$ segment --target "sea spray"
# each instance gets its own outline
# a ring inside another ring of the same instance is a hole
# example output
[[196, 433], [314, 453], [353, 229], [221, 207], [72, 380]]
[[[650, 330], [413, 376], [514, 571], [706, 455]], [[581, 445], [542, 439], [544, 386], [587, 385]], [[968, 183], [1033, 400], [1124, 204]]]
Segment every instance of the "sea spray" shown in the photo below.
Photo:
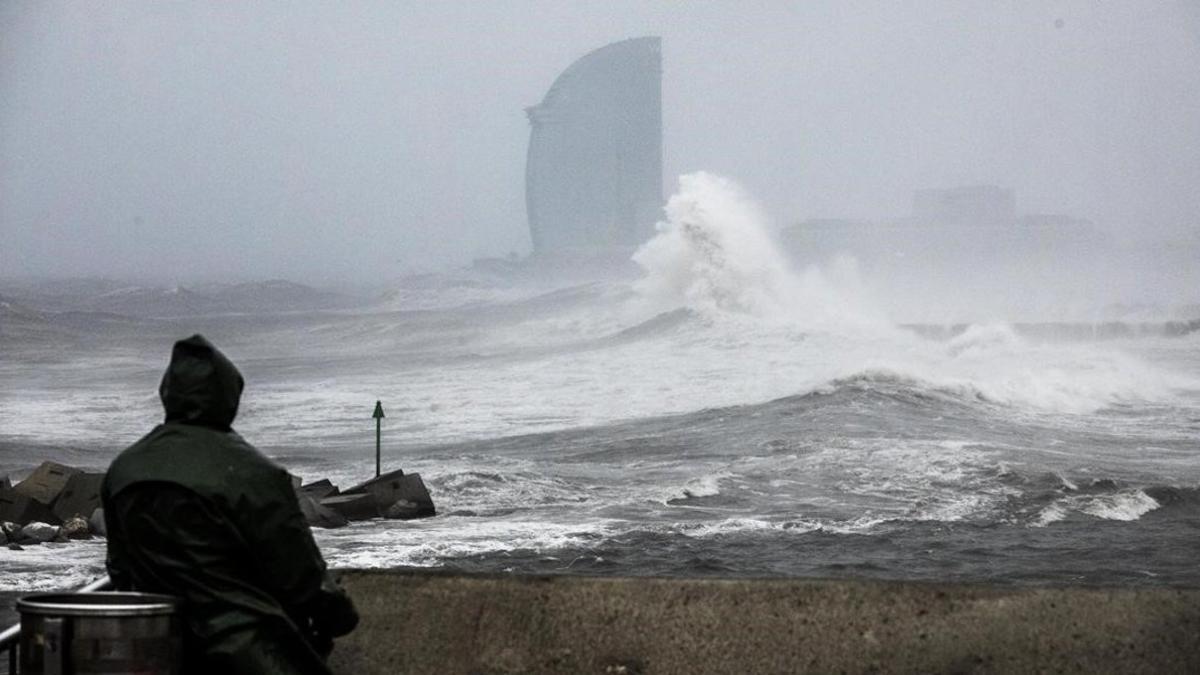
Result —
[[[751, 197], [733, 180], [705, 172], [680, 175], [679, 190], [665, 205], [666, 220], [657, 224], [657, 235], [641, 247], [632, 258], [646, 273], [635, 285], [635, 291], [658, 312], [684, 306], [708, 318], [734, 314], [782, 320], [812, 327], [884, 325], [881, 314], [844, 289], [835, 286], [823, 272], [812, 267], [800, 275], [795, 274], [769, 231], [769, 221]], [[848, 280], [855, 278], [855, 263], [843, 259], [836, 264], [839, 279]]]
[[[654, 313], [684, 308], [705, 320], [691, 339], [709, 342], [713, 350], [755, 350], [775, 364], [774, 373], [792, 371], [794, 386], [813, 385], [812, 376], [826, 376], [830, 381], [867, 373], [889, 373], [912, 380], [915, 388], [963, 392], [975, 400], [1052, 412], [1087, 413], [1131, 401], [1162, 400], [1184, 383], [1119, 350], [1088, 345], [1045, 345], [1022, 338], [1004, 321], [973, 326], [948, 342], [922, 339], [889, 323], [882, 309], [870, 303], [855, 260], [842, 255], [824, 265], [794, 272], [770, 232], [770, 222], [752, 198], [733, 180], [703, 172], [680, 176], [678, 192], [670, 198], [655, 236], [633, 255], [645, 275], [634, 284], [635, 297]], [[937, 296], [926, 300], [936, 306]]]

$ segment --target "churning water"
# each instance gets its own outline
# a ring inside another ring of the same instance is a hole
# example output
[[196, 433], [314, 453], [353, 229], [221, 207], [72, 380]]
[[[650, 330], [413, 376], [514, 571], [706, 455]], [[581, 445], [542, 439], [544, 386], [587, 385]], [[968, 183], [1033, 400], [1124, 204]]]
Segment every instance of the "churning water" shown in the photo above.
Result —
[[[1003, 323], [976, 324], [947, 339], [929, 340], [894, 324], [858, 280], [851, 260], [820, 270], [793, 271], [773, 243], [761, 214], [735, 184], [712, 175], [684, 176], [656, 236], [634, 255], [644, 274], [635, 281], [566, 286], [427, 284], [370, 311], [152, 320], [54, 344], [13, 342], [0, 353], [0, 469], [19, 476], [44, 458], [100, 468], [159, 419], [156, 385], [173, 338], [203, 331], [230, 355], [248, 379], [237, 430], [296, 474], [350, 485], [373, 472], [373, 403], [383, 400], [385, 465], [422, 473], [441, 515], [416, 522], [370, 522], [316, 534], [332, 566], [440, 566], [468, 570], [603, 574], [847, 576], [1030, 583], [1197, 584], [1200, 580], [1200, 341], [1196, 335], [1069, 343], [1038, 341]], [[71, 586], [102, 572], [102, 541], [0, 552], [0, 591]]]

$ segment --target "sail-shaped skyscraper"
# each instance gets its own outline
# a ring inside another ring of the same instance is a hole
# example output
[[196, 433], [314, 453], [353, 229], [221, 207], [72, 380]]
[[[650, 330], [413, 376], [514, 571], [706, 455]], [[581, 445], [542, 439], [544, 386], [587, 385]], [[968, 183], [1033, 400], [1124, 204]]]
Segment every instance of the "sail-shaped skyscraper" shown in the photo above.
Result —
[[526, 166], [526, 200], [534, 254], [541, 257], [604, 257], [627, 254], [651, 236], [662, 207], [661, 38], [645, 37], [616, 42], [591, 52], [577, 60], [558, 77], [540, 103], [525, 110], [532, 126]]

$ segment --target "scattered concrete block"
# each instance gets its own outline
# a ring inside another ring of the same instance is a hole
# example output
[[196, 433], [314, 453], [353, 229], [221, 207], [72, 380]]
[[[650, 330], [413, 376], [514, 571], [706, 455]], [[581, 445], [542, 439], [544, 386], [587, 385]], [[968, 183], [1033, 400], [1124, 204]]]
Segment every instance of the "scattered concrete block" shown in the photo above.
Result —
[[26, 525], [21, 529], [19, 542], [45, 543], [54, 540], [59, 534], [59, 528], [47, 523], [41, 522], [33, 522]]
[[327, 497], [335, 496], [339, 494], [339, 490], [337, 486], [332, 484], [330, 480], [326, 478], [301, 486], [298, 491], [301, 495], [306, 495], [318, 501]]
[[57, 517], [64, 522], [75, 516], [89, 516], [100, 504], [100, 488], [104, 477], [104, 473], [86, 472], [81, 472], [70, 476], [61, 492], [53, 505], [52, 510]]
[[35, 500], [46, 506], [51, 506], [65, 487], [70, 477], [81, 472], [78, 469], [54, 462], [45, 461], [26, 478], [14, 486], [14, 490]]
[[6, 533], [0, 528], [0, 546], [8, 544], [8, 538]]
[[381, 511], [374, 497], [368, 493], [360, 493], [358, 494], [344, 494], [327, 498], [320, 500], [319, 504], [340, 514], [348, 520], [365, 520], [381, 516]]
[[8, 490], [0, 490], [0, 521], [5, 521], [23, 525], [36, 521], [55, 523], [62, 522], [48, 506], [29, 495], [18, 491], [19, 486]]
[[347, 518], [340, 513], [328, 507], [321, 504], [315, 499], [306, 494], [299, 494], [298, 499], [301, 510], [308, 524], [313, 527], [332, 528], [342, 527], [348, 524]]

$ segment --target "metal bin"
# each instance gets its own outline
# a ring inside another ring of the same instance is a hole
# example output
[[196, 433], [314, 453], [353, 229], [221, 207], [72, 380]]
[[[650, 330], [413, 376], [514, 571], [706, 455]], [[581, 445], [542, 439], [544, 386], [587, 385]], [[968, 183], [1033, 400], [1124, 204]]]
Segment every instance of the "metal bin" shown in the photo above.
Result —
[[181, 671], [181, 629], [177, 600], [171, 596], [126, 592], [102, 592], [98, 593], [44, 593], [25, 596], [16, 602], [21, 617], [20, 670], [21, 675], [178, 675]]

